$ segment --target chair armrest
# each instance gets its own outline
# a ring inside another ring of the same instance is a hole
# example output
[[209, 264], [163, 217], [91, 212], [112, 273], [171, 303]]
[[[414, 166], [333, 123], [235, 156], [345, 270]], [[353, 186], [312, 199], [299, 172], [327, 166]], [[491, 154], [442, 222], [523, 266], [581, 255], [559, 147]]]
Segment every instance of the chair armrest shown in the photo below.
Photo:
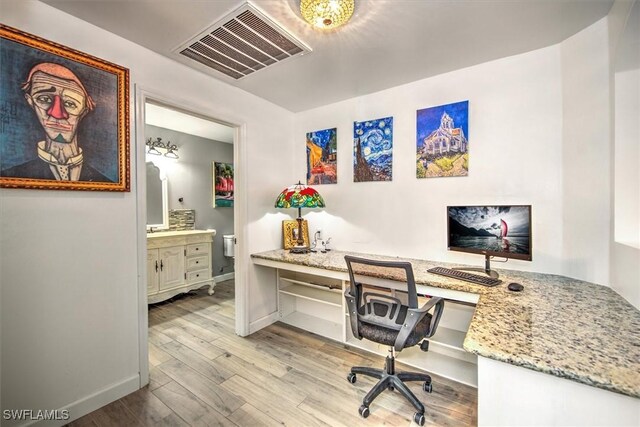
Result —
[[403, 349], [407, 339], [415, 327], [435, 305], [434, 315], [432, 317], [429, 329], [429, 334], [426, 338], [430, 337], [434, 334], [439, 322], [444, 306], [444, 299], [440, 297], [432, 297], [428, 302], [421, 307], [416, 309], [409, 308], [407, 312], [407, 316], [399, 333], [394, 344], [394, 349], [399, 352]]
[[349, 288], [347, 288], [344, 293], [345, 298], [347, 305], [351, 327], [354, 337], [360, 340], [362, 339], [358, 328], [357, 309], [356, 300], [356, 296], [352, 295]]

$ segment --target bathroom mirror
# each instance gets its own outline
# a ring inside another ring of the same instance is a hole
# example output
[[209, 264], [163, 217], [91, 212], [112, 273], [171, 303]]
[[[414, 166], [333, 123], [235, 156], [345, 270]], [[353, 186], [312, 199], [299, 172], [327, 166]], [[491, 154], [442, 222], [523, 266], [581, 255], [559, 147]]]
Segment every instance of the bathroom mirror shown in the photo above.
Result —
[[156, 229], [168, 229], [168, 192], [167, 179], [158, 167], [152, 162], [146, 162], [147, 191], [147, 229], [153, 228]]

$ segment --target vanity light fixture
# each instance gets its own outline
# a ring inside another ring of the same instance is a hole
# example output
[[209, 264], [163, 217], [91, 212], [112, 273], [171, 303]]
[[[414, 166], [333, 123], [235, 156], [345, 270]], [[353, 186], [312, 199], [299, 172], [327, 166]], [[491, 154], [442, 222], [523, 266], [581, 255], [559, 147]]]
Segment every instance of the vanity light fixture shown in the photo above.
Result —
[[321, 208], [325, 207], [325, 203], [321, 195], [314, 189], [303, 184], [299, 181], [296, 185], [285, 188], [278, 196], [275, 203], [275, 208], [298, 208], [298, 214], [297, 220], [298, 224], [298, 239], [295, 246], [289, 252], [294, 253], [302, 254], [310, 252], [310, 248], [304, 245], [304, 241], [302, 231], [302, 223], [301, 208]]
[[179, 157], [175, 151], [179, 150], [178, 149], [177, 145], [168, 143], [166, 148], [167, 150], [167, 152], [163, 155], [166, 157], [174, 159], [178, 159]]
[[348, 22], [353, 14], [355, 5], [355, 0], [300, 0], [300, 11], [302, 16], [308, 23], [317, 28], [322, 29], [331, 29], [336, 28]]
[[146, 145], [148, 148], [147, 154], [158, 155], [162, 155], [162, 154], [156, 147], [158, 146], [157, 143], [161, 143], [161, 139], [159, 138], [158, 137], [158, 141], [154, 141], [150, 138], [146, 141]]
[[170, 158], [174, 159], [178, 159], [179, 157], [176, 152], [178, 149], [177, 145], [173, 144], [168, 140], [165, 144], [160, 137], [157, 137], [155, 141], [151, 138], [146, 141], [146, 145], [148, 149], [147, 153], [154, 155], [162, 155], [163, 150], [165, 152], [164, 156]]

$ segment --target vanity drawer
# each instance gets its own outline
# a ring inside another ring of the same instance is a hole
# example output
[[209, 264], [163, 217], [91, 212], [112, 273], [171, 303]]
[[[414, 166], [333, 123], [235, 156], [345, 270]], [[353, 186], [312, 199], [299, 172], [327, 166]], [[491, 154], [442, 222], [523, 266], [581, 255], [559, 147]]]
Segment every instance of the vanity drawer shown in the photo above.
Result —
[[208, 254], [209, 250], [209, 243], [199, 243], [197, 244], [193, 244], [187, 245], [187, 250], [186, 255], [188, 256], [204, 254]]
[[202, 256], [198, 256], [188, 257], [186, 261], [186, 267], [187, 271], [193, 271], [209, 267], [209, 263], [210, 255], [206, 254]]
[[189, 284], [203, 281], [210, 280], [211, 278], [208, 268], [203, 270], [199, 270], [188, 272], [186, 274], [186, 280], [187, 284]]

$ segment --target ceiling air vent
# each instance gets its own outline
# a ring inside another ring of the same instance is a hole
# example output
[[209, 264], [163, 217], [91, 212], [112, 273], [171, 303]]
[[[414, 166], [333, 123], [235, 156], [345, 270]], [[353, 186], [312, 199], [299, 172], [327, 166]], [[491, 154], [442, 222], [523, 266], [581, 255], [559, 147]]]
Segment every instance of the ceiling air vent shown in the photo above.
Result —
[[198, 62], [200, 66], [204, 66], [224, 74], [234, 79], [240, 79], [256, 71], [289, 58], [311, 51], [309, 47], [249, 3], [244, 4], [174, 50], [174, 53]]

